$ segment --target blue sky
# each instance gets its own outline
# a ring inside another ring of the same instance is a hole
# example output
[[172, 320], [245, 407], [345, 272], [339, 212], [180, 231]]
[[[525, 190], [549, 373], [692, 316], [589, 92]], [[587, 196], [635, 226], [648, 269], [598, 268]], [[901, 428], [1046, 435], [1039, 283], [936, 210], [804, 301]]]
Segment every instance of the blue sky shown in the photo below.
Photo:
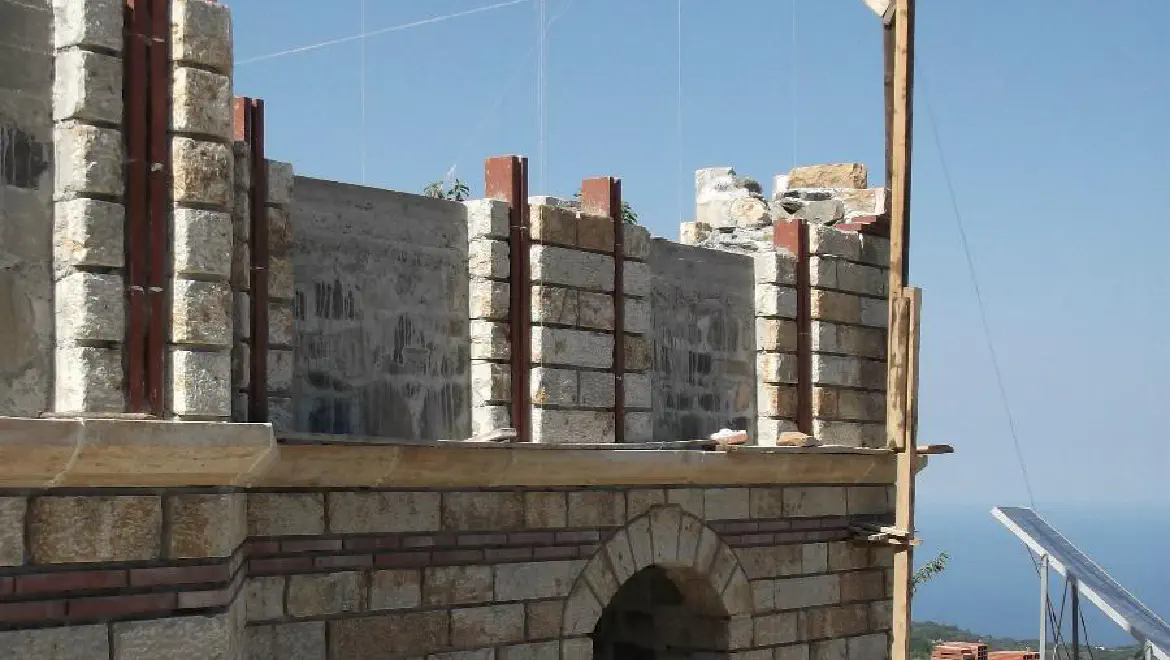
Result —
[[[933, 108], [976, 266], [1028, 469], [1038, 503], [1170, 504], [1163, 480], [1170, 465], [1170, 386], [1167, 200], [1170, 88], [1165, 26], [1170, 23], [1170, 4], [1151, 0], [1105, 3], [1082, 0], [977, 1], [920, 0], [911, 281], [924, 289], [920, 436], [923, 442], [955, 444], [958, 455], [935, 459], [920, 485], [920, 497], [937, 503], [1020, 504], [1027, 500], [983, 336], [926, 102]], [[624, 178], [624, 193], [653, 233], [672, 238], [692, 205], [692, 170], [727, 164], [766, 183], [795, 164], [860, 160], [872, 167], [871, 181], [882, 180], [881, 40], [877, 21], [859, 0], [683, 1], [682, 56], [683, 132], [677, 135], [678, 36], [675, 0], [548, 0], [547, 14], [561, 16], [548, 35], [546, 162], [540, 164], [536, 82], [537, 4], [529, 2], [366, 39], [365, 126], [362, 122], [360, 44], [351, 42], [237, 67], [236, 93], [266, 99], [269, 155], [294, 162], [298, 173], [353, 182], [371, 185], [415, 192], [450, 169], [481, 191], [483, 157], [518, 152], [532, 157], [532, 194], [571, 194], [586, 175], [613, 174]], [[361, 0], [262, 2], [233, 2], [238, 61], [361, 32]], [[370, 30], [494, 4], [489, 0], [366, 1], [366, 26]], [[791, 2], [796, 1], [795, 59]]]

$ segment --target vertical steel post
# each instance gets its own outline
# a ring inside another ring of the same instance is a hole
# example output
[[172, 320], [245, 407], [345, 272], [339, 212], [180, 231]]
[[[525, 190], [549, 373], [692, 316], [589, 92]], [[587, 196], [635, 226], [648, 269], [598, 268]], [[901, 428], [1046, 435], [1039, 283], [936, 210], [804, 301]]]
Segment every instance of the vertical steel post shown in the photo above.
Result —
[[614, 248], [614, 291], [613, 295], [614, 313], [614, 333], [613, 370], [615, 378], [614, 426], [616, 443], [625, 442], [625, 406], [624, 383], [625, 358], [624, 227], [622, 208], [621, 180], [614, 177], [599, 177], [583, 180], [582, 185], [582, 210], [587, 213], [608, 217], [613, 224]]
[[1080, 660], [1080, 642], [1079, 638], [1080, 630], [1080, 615], [1079, 586], [1076, 578], [1070, 575], [1067, 580], [1068, 585], [1072, 592], [1071, 597], [1072, 637], [1072, 660]]
[[1047, 637], [1048, 617], [1049, 589], [1049, 556], [1045, 554], [1040, 557], [1040, 623], [1039, 650], [1040, 660], [1047, 660]]
[[251, 223], [250, 275], [251, 301], [251, 321], [249, 422], [269, 422], [267, 365], [269, 329], [269, 225], [267, 211], [268, 187], [268, 170], [264, 146], [264, 102], [259, 99], [252, 99], [246, 112], [250, 115], [249, 137], [251, 173], [250, 207]]
[[812, 420], [813, 394], [811, 325], [811, 288], [809, 228], [805, 220], [795, 218], [790, 221], [775, 223], [773, 240], [774, 246], [786, 250], [796, 258], [795, 269], [797, 347], [797, 399], [796, 422], [799, 432], [813, 436]]
[[127, 268], [127, 307], [125, 359], [128, 411], [136, 413], [150, 412], [150, 404], [147, 397], [146, 371], [148, 318], [149, 257], [148, 126], [149, 48], [151, 28], [149, 13], [144, 0], [126, 0], [124, 7], [124, 87], [125, 111], [124, 127], [127, 157], [124, 197], [127, 218], [124, 243]]

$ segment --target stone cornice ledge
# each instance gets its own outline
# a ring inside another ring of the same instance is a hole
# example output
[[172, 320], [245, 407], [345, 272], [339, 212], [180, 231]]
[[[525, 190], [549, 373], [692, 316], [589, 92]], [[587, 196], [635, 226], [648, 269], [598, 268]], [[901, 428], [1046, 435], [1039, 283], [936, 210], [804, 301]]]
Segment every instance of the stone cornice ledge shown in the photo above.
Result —
[[822, 447], [803, 449], [742, 447], [724, 451], [645, 449], [447, 442], [343, 442], [277, 443], [270, 424], [251, 424], [100, 419], [42, 419], [0, 418], [0, 488], [187, 487], [327, 488], [463, 488], [676, 485], [837, 484], [893, 484], [895, 475], [895, 454], [885, 450]]
[[277, 458], [278, 450], [271, 426], [267, 424], [66, 418], [48, 419], [0, 418], [0, 487], [11, 488], [232, 486], [245, 486], [256, 476], [269, 470]]

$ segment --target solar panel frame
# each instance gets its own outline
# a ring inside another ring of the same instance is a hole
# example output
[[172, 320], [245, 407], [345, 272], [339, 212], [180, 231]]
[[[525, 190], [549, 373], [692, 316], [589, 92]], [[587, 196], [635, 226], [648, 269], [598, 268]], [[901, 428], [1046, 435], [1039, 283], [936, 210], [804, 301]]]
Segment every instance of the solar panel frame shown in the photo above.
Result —
[[1153, 656], [1161, 660], [1170, 660], [1170, 625], [1142, 603], [1033, 510], [1025, 507], [995, 507], [991, 512], [994, 517], [1024, 542], [1027, 547], [1038, 556], [1047, 556], [1051, 567], [1062, 575], [1073, 580], [1079, 592], [1091, 601], [1107, 616], [1138, 641], [1146, 645]]

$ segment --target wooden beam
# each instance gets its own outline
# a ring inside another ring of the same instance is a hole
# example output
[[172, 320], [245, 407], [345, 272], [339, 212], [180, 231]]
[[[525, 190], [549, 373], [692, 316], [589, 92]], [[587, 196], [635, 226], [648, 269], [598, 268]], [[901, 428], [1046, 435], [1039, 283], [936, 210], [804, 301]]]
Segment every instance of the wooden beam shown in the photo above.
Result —
[[889, 185], [890, 191], [891, 246], [890, 263], [890, 296], [895, 295], [908, 281], [909, 219], [911, 184], [911, 164], [913, 121], [913, 78], [914, 0], [897, 0], [897, 11], [894, 23], [892, 105]]
[[[902, 389], [897, 397], [902, 407], [901, 414], [887, 420], [888, 429], [891, 435], [899, 434], [900, 451], [897, 455], [896, 468], [895, 528], [906, 531], [912, 542], [914, 537], [915, 470], [919, 461], [917, 454], [916, 433], [918, 370], [917, 366], [919, 342], [921, 293], [920, 289], [904, 289], [897, 298], [891, 302], [899, 322], [899, 337], [905, 341], [905, 347], [901, 354], [904, 361], [900, 384]], [[911, 601], [913, 566], [913, 542], [896, 547], [894, 556], [891, 651], [891, 660], [910, 660]], [[891, 336], [896, 335], [891, 328]]]

